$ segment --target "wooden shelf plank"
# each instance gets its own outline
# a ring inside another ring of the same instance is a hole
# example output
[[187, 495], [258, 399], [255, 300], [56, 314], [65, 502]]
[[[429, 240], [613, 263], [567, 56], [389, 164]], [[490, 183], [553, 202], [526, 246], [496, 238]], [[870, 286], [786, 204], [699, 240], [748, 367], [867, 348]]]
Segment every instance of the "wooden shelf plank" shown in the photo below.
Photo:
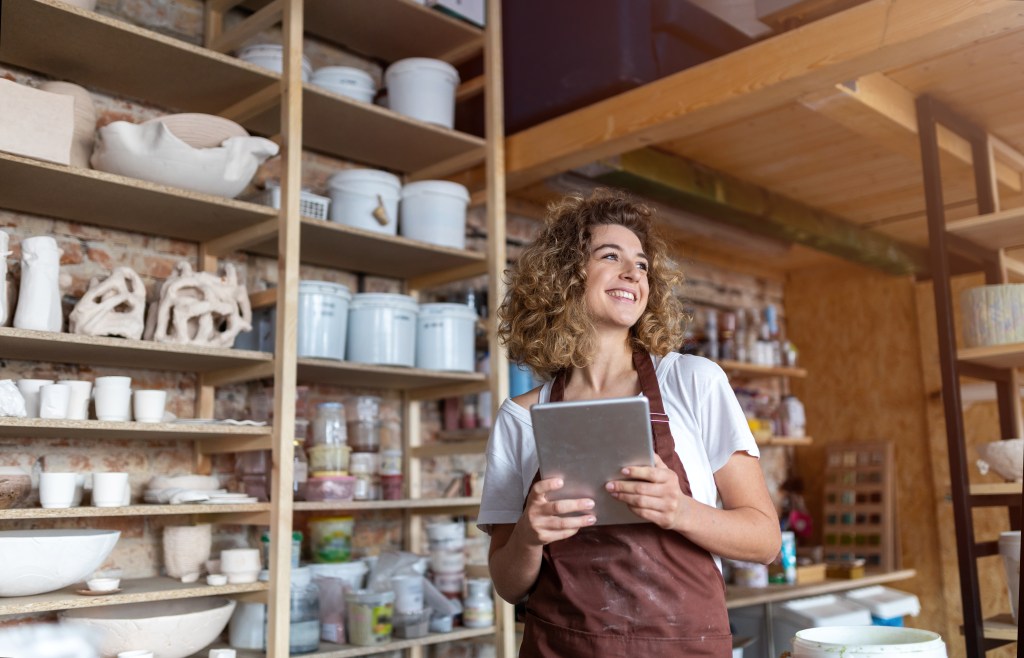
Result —
[[[92, 87], [176, 110], [216, 114], [280, 81], [280, 75], [234, 58], [54, 0], [5, 0], [0, 7], [0, 61]], [[465, 167], [485, 158], [485, 140], [399, 115], [390, 110], [337, 95], [306, 84], [303, 96], [303, 147], [343, 158], [403, 172], [415, 171], [454, 158], [466, 158]], [[279, 132], [280, 111], [275, 107], [242, 122], [249, 131], [270, 136]], [[57, 41], [35, 38], [40, 33], [70, 35]], [[379, 13], [369, 9], [365, 20], [376, 21]], [[402, 0], [416, 11], [428, 11]], [[381, 23], [381, 29], [392, 30], [389, 25]]]
[[829, 578], [822, 582], [800, 585], [770, 584], [766, 587], [760, 588], [741, 587], [728, 584], [726, 599], [728, 609], [786, 601], [800, 598], [851, 590], [858, 588], [910, 579], [916, 576], [915, 569], [903, 569], [890, 572], [869, 571], [865, 577], [854, 579], [839, 579]]
[[1004, 613], [984, 620], [983, 631], [985, 639], [1016, 641], [1018, 637], [1018, 627], [1013, 618], [1012, 613]]
[[452, 509], [458, 509], [478, 507], [480, 502], [479, 497], [456, 497], [450, 498], [411, 499], [364, 501], [296, 501], [293, 505], [294, 511], [342, 511], [355, 512], [377, 510], [407, 510], [427, 513]]
[[176, 371], [213, 372], [218, 370], [272, 363], [272, 355], [254, 351], [204, 347], [105, 337], [94, 337], [75, 334], [45, 332], [4, 327], [0, 327], [0, 358], [16, 360], [75, 363], [131, 368], [138, 368], [144, 363], [146, 369]]
[[[400, 236], [390, 236], [333, 222], [303, 217], [301, 239], [301, 259], [304, 263], [364, 273], [405, 279], [478, 265], [483, 273], [486, 269], [485, 254], [433, 245]], [[273, 257], [277, 256], [277, 238], [275, 236], [247, 249], [253, 253]]]
[[1024, 343], [1014, 343], [1012, 344], [965, 348], [958, 349], [957, 356], [959, 361], [996, 368], [1017, 368], [1024, 367]]
[[773, 436], [763, 439], [756, 439], [758, 446], [805, 446], [812, 445], [813, 441], [812, 437], [799, 437]]
[[734, 373], [740, 375], [771, 377], [771, 376], [802, 378], [807, 376], [807, 372], [804, 368], [788, 367], [777, 367], [757, 365], [749, 363], [730, 360], [717, 360], [716, 362], [728, 373]]
[[254, 437], [271, 437], [273, 428], [267, 427], [240, 426], [217, 424], [114, 422], [95, 420], [57, 420], [33, 418], [0, 417], [0, 437], [120, 439], [183, 440], [215, 440], [219, 438]]
[[[415, 647], [467, 640], [475, 638], [486, 638], [495, 634], [495, 626], [477, 629], [458, 628], [448, 633], [430, 633], [424, 637], [412, 639], [393, 639], [387, 643], [370, 646], [339, 645], [323, 642], [317, 652], [302, 655], [309, 658], [344, 658], [394, 652]], [[265, 652], [254, 650], [237, 650], [237, 658], [265, 658]], [[219, 643], [206, 648], [189, 658], [207, 658], [208, 650], [218, 648], [229, 648], [228, 645]]]
[[0, 598], [0, 615], [25, 614], [72, 609], [146, 602], [151, 601], [228, 595], [267, 591], [267, 583], [257, 583], [236, 585], [210, 586], [203, 583], [184, 584], [177, 580], [163, 577], [139, 579], [122, 579], [122, 592], [103, 596], [78, 595], [74, 590], [83, 588], [83, 584], [73, 585], [58, 591], [31, 596]]
[[485, 451], [488, 441], [486, 438], [481, 440], [469, 440], [458, 442], [434, 442], [418, 446], [411, 447], [409, 450], [411, 456], [415, 458], [420, 459], [442, 456], [446, 456], [472, 454], [481, 454]]
[[976, 244], [994, 250], [1024, 245], [1024, 207], [991, 214], [978, 216], [965, 219], [948, 222], [946, 227], [948, 232], [955, 234]]
[[1022, 482], [1002, 482], [1000, 483], [985, 483], [971, 484], [969, 490], [971, 495], [984, 496], [998, 496], [1015, 494], [1022, 495]]
[[299, 382], [377, 389], [410, 390], [429, 387], [458, 384], [480, 384], [486, 381], [485, 374], [473, 372], [451, 372], [427, 370], [394, 366], [371, 365], [344, 361], [334, 361], [323, 359], [299, 358], [298, 363], [298, 378]]
[[[305, 28], [307, 32], [366, 56], [390, 62], [409, 57], [425, 57], [452, 60], [451, 54], [472, 54], [483, 50], [483, 29], [408, 0], [348, 0], [341, 2], [334, 0], [306, 0], [304, 11]], [[252, 0], [242, 6], [256, 10], [268, 4], [269, 0]]]
[[436, 438], [440, 441], [449, 441], [453, 442], [466, 441], [485, 441], [490, 437], [491, 427], [478, 427], [480, 428], [447, 430], [440, 430], [437, 434]]
[[255, 204], [181, 190], [95, 170], [70, 167], [0, 153], [0, 203], [5, 209], [37, 215], [81, 222], [103, 227], [197, 242], [206, 241], [277, 217], [277, 210]]
[[23, 508], [0, 510], [0, 520], [4, 521], [29, 519], [36, 520], [46, 520], [74, 518], [125, 517], [137, 517], [203, 514], [258, 513], [269, 513], [271, 503], [225, 504], [208, 504], [196, 503], [175, 505], [140, 504], [113, 508], [100, 508], [89, 506], [83, 506], [59, 509]]

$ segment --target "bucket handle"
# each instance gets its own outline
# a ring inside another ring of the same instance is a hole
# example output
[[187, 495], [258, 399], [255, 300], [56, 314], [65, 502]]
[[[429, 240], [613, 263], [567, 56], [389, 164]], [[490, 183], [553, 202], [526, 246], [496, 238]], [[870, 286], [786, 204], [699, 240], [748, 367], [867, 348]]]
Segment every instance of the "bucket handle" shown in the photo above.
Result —
[[377, 207], [372, 212], [373, 216], [381, 226], [385, 226], [389, 224], [390, 220], [387, 213], [382, 195], [378, 194], [376, 196], [378, 203]]

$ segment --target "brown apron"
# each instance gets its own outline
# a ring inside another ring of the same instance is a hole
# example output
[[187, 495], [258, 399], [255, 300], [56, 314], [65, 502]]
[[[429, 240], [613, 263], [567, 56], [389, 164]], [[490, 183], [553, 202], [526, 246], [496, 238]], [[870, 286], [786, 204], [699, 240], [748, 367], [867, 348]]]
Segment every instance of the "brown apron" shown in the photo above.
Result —
[[[529, 596], [521, 657], [569, 658], [580, 656], [638, 658], [731, 657], [732, 645], [725, 599], [725, 583], [711, 555], [679, 533], [666, 531], [652, 523], [586, 527], [572, 537], [546, 545], [538, 579]], [[676, 452], [651, 357], [644, 352], [634, 352], [633, 358], [643, 392], [650, 402], [655, 451], [678, 476], [682, 493], [692, 495], [688, 479]], [[565, 379], [563, 372], [555, 377], [549, 401], [563, 400]]]

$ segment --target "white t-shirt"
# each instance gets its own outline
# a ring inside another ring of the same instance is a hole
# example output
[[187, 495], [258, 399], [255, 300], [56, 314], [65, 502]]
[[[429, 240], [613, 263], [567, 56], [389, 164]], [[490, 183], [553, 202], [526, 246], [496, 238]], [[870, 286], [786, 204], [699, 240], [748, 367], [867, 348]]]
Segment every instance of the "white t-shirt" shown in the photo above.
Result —
[[[702, 357], [670, 353], [656, 363], [656, 374], [677, 452], [686, 472], [694, 499], [711, 506], [716, 505], [718, 495], [713, 476], [738, 450], [759, 458], [759, 451], [746, 419], [724, 372], [717, 364]], [[477, 521], [482, 531], [490, 533], [492, 524], [513, 524], [520, 518], [525, 500], [538, 469], [530, 412], [510, 399], [506, 399], [499, 410], [487, 447], [487, 464], [482, 499]], [[540, 402], [548, 402], [552, 383], [547, 382], [540, 391]]]

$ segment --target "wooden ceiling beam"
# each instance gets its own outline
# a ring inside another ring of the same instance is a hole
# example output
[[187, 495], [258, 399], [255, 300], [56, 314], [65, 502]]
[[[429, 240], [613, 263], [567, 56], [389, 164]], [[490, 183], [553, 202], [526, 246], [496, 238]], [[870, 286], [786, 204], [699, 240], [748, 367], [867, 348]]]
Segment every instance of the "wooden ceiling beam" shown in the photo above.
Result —
[[646, 198], [770, 238], [806, 245], [830, 254], [893, 274], [922, 275], [928, 271], [926, 249], [900, 242], [876, 232], [867, 230], [843, 218], [815, 208], [683, 158], [651, 149], [641, 149], [580, 168], [577, 172], [600, 184], [626, 189]]
[[509, 137], [506, 142], [508, 186], [512, 190], [603, 158], [664, 142], [679, 139], [779, 107], [819, 90], [872, 73], [898, 68], [1024, 27], [1024, 12], [1018, 0], [872, 0], [840, 13], [653, 82], [538, 125]]
[[[915, 162], [920, 159], [920, 146], [914, 96], [913, 92], [880, 73], [873, 73], [804, 97], [800, 101], [803, 106], [836, 122], [849, 130], [891, 150], [905, 155]], [[971, 145], [957, 134], [940, 126], [938, 136], [939, 146], [944, 154], [951, 157], [960, 168], [972, 166]], [[998, 182], [1012, 192], [1021, 192], [1021, 172], [998, 159], [995, 165]]]

